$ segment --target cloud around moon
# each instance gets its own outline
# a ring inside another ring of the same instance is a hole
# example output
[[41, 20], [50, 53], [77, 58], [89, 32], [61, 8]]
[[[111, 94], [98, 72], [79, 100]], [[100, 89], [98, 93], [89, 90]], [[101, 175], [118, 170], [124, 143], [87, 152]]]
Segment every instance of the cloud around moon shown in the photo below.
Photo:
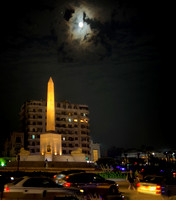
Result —
[[[76, 3], [68, 2], [64, 4], [59, 16], [58, 23], [55, 28], [56, 35], [61, 36], [58, 39], [58, 54], [59, 58], [66, 62], [79, 60], [81, 59], [86, 61], [88, 57], [93, 60], [100, 60], [111, 55], [111, 52], [116, 39], [116, 34], [117, 30], [116, 25], [122, 17], [117, 18], [117, 21], [115, 12], [116, 12], [113, 8], [112, 10], [113, 4], [110, 6], [102, 6], [102, 4], [97, 1], [96, 3], [91, 2], [87, 3], [83, 2], [84, 1], [80, 1]], [[84, 25], [81, 29], [79, 26], [79, 21], [83, 21]], [[110, 33], [113, 28], [114, 30], [113, 34]]]
[[[152, 42], [151, 41], [153, 36], [151, 33], [151, 37], [146, 34], [147, 27], [145, 27], [145, 23], [143, 23], [141, 17], [139, 20], [138, 15], [139, 11], [137, 6], [141, 9], [141, 5], [135, 5], [137, 4], [128, 2], [128, 5], [125, 2], [109, 0], [112, 2], [100, 1], [91, 1], [87, 2], [83, 1], [68, 1], [59, 5], [60, 11], [56, 10], [56, 15], [57, 21], [55, 24], [55, 31], [57, 39], [57, 44], [58, 60], [62, 62], [66, 62], [81, 61], [85, 62], [90, 61], [94, 61], [118, 59], [127, 55], [125, 54], [130, 52], [134, 60], [134, 53], [139, 48], [139, 44], [146, 37], [145, 41], [149, 41], [148, 44]], [[148, 54], [152, 51], [151, 49], [146, 51], [147, 48], [143, 47], [145, 48], [144, 53], [147, 61]], [[80, 20], [85, 24], [81, 29], [79, 25]], [[141, 33], [137, 35], [138, 31]]]

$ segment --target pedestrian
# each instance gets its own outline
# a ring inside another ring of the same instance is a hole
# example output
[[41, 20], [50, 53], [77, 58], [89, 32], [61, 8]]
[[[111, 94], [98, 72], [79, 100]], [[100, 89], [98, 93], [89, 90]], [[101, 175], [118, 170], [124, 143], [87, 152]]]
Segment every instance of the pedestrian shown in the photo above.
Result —
[[132, 170], [130, 170], [130, 171], [127, 175], [127, 181], [129, 182], [129, 186], [128, 189], [132, 189], [135, 190], [134, 183], [135, 180], [134, 175]]
[[45, 167], [47, 170], [48, 166], [48, 160], [46, 158], [45, 163]]

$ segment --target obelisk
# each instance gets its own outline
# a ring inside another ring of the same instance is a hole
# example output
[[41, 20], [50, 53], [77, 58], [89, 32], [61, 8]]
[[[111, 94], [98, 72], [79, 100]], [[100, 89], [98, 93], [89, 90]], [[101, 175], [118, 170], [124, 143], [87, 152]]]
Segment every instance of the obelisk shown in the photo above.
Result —
[[52, 79], [51, 76], [48, 82], [47, 93], [47, 118], [46, 131], [49, 132], [55, 132], [55, 104], [54, 89], [54, 84]]
[[46, 133], [44, 133], [40, 134], [40, 149], [41, 155], [45, 156], [44, 157], [44, 160], [53, 161], [59, 158], [56, 157], [62, 155], [62, 149], [61, 134], [56, 133], [55, 130], [55, 101], [54, 88], [54, 84], [52, 79], [51, 76], [48, 82], [47, 93], [47, 111], [46, 118], [47, 116], [46, 125]]

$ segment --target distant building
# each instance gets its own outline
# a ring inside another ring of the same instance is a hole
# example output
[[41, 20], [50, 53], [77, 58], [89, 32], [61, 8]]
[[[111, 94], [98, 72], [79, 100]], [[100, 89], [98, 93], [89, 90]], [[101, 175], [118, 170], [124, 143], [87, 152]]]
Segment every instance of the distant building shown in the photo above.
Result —
[[4, 145], [4, 156], [15, 157], [16, 157], [16, 156], [20, 151], [21, 148], [24, 147], [24, 133], [22, 132], [12, 132], [10, 136], [11, 137], [7, 139]]
[[[56, 132], [62, 136], [62, 155], [70, 155], [72, 151], [78, 149], [76, 148], [81, 148], [83, 153], [90, 158], [91, 151], [90, 146], [90, 137], [89, 132], [90, 134], [89, 125], [89, 110], [87, 105], [76, 104], [72, 104], [66, 100], [62, 102], [55, 102], [55, 128]], [[31, 155], [40, 155], [40, 134], [45, 133], [46, 131], [46, 101], [40, 100], [42, 101], [36, 101], [32, 100], [24, 103], [21, 108], [20, 115], [21, 129], [24, 134], [24, 148], [29, 150]]]
[[164, 152], [151, 152], [148, 154], [147, 152], [143, 153], [145, 152], [136, 151], [131, 152], [123, 153], [122, 154], [122, 158], [128, 157], [126, 158], [136, 158], [147, 159], [149, 155], [150, 153], [150, 157], [152, 157], [160, 159], [164, 159], [167, 157], [162, 153]]
[[150, 165], [153, 164], [157, 165], [158, 164], [158, 160], [175, 161], [174, 153], [170, 154], [169, 159], [167, 157], [164, 152], [150, 151], [146, 152], [138, 151], [134, 149], [132, 150], [131, 150], [125, 153], [122, 153], [122, 154], [121, 158], [122, 156], [123, 163], [129, 163], [136, 162], [134, 163], [140, 162], [137, 164], [141, 163], [142, 164], [146, 164]]
[[91, 155], [90, 160], [94, 162], [96, 162], [100, 157], [100, 144], [96, 143], [93, 143], [92, 139], [90, 142]]

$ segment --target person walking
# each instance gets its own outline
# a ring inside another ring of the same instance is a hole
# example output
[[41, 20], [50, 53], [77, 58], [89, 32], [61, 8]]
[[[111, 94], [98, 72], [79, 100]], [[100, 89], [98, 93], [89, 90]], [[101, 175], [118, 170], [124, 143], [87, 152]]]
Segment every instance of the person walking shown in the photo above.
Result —
[[128, 189], [132, 189], [135, 190], [134, 184], [135, 178], [134, 177], [133, 172], [131, 169], [130, 171], [127, 175], [127, 181], [129, 182], [129, 186]]
[[45, 163], [45, 167], [47, 170], [48, 166], [48, 160], [46, 158]]

